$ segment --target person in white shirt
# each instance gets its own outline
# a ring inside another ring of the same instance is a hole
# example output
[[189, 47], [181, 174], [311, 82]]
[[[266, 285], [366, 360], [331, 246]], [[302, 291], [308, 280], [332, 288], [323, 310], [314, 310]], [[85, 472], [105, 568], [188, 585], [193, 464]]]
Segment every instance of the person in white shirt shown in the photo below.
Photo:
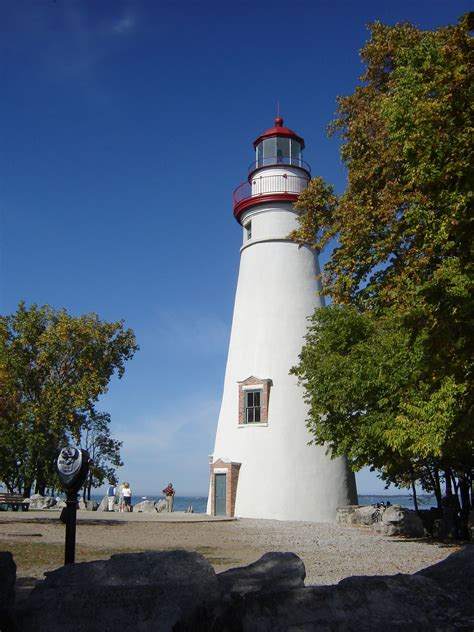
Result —
[[123, 493], [124, 509], [127, 513], [131, 511], [131, 503], [132, 491], [128, 482], [124, 482]]

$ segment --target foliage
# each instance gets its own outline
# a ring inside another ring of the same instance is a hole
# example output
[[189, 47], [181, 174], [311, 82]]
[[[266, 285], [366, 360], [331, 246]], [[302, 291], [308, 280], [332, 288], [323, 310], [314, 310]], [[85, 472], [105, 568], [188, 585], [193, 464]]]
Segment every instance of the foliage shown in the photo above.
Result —
[[353, 94], [338, 99], [337, 115], [329, 131], [342, 137], [342, 158], [348, 169], [348, 187], [339, 199], [329, 198], [333, 190], [320, 179], [314, 179], [299, 199], [300, 227], [291, 238], [320, 250], [332, 238], [338, 242], [322, 275], [325, 292], [337, 304], [355, 307], [321, 310], [314, 321], [295, 373], [303, 380], [312, 406], [310, 423], [316, 442], [328, 441], [335, 451], [349, 453], [356, 468], [366, 463], [383, 469], [385, 475], [399, 483], [413, 476], [433, 487], [441, 470], [449, 494], [452, 483], [464, 488], [464, 500], [472, 476], [474, 432], [472, 421], [473, 407], [474, 307], [472, 181], [472, 70], [467, 16], [457, 25], [424, 32], [407, 23], [390, 27], [377, 22], [370, 27], [371, 37], [361, 53], [366, 70]]
[[438, 491], [435, 480], [440, 464], [448, 464], [454, 476], [462, 477], [468, 467], [474, 444], [469, 418], [463, 414], [466, 397], [465, 385], [446, 377], [439, 389], [432, 391], [426, 368], [429, 364], [425, 342], [425, 332], [414, 338], [404, 325], [402, 319], [390, 310], [380, 317], [370, 312], [360, 312], [356, 307], [332, 305], [316, 311], [312, 318], [298, 366], [291, 369], [305, 387], [305, 399], [309, 406], [309, 418], [307, 424], [316, 444], [327, 444], [333, 456], [346, 454], [355, 470], [368, 465], [383, 472], [385, 480], [401, 486], [410, 486], [416, 477], [428, 491]]
[[126, 360], [131, 359], [138, 348], [132, 330], [124, 329], [123, 322], [109, 323], [101, 321], [95, 314], [73, 317], [64, 310], [57, 311], [49, 306], [27, 306], [21, 302], [15, 314], [0, 317], [0, 375], [2, 390], [0, 417], [0, 477], [10, 489], [14, 487], [28, 494], [34, 482], [36, 491], [43, 493], [46, 487], [55, 485], [53, 459], [59, 448], [71, 438], [79, 442], [84, 421], [84, 411], [92, 411], [98, 398], [107, 391], [108, 383], [114, 373], [120, 378], [124, 374]]
[[123, 465], [120, 455], [120, 449], [124, 442], [113, 439], [110, 433], [110, 415], [107, 413], [99, 413], [94, 410], [90, 410], [84, 415], [84, 419], [81, 425], [81, 442], [80, 447], [88, 451], [91, 459], [91, 463], [88, 476], [84, 486], [84, 496], [90, 501], [91, 490], [101, 486], [106, 480], [116, 483], [115, 468]]

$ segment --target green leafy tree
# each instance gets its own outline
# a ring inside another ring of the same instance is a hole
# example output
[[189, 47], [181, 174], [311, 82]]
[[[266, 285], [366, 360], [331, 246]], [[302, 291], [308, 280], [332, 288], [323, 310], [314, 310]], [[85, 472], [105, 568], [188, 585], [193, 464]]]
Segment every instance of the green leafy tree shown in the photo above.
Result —
[[49, 306], [26, 306], [21, 302], [15, 314], [0, 317], [0, 374], [2, 382], [2, 408], [0, 422], [2, 445], [0, 452], [0, 479], [28, 495], [33, 487], [38, 493], [44, 493], [47, 487], [55, 486], [53, 459], [58, 450], [71, 437], [79, 441], [84, 410], [92, 410], [99, 396], [106, 392], [109, 381], [114, 373], [122, 378], [126, 361], [132, 357], [138, 348], [132, 330], [124, 328], [123, 322], [109, 323], [101, 321], [95, 314], [73, 317], [64, 310], [57, 311]]
[[[348, 170], [348, 185], [338, 200], [329, 185], [316, 178], [299, 198], [300, 228], [292, 234], [293, 239], [321, 250], [331, 239], [338, 242], [322, 275], [325, 291], [337, 305], [354, 305], [358, 310], [346, 312], [354, 326], [367, 328], [367, 344], [384, 349], [385, 358], [379, 357], [377, 349], [361, 351], [361, 340], [339, 339], [326, 362], [333, 362], [334, 385], [348, 390], [339, 394], [356, 425], [351, 433], [347, 419], [330, 413], [326, 422], [320, 420], [318, 407], [310, 414], [317, 441], [324, 439], [336, 448], [346, 430], [353, 441], [352, 454], [355, 466], [369, 463], [400, 483], [414, 476], [436, 492], [440, 501], [439, 479], [444, 479], [446, 496], [459, 491], [465, 517], [470, 505], [473, 462], [473, 402], [474, 312], [472, 177], [472, 135], [473, 129], [471, 44], [467, 16], [457, 24], [433, 31], [422, 31], [407, 23], [390, 27], [377, 22], [370, 26], [371, 37], [361, 53], [366, 70], [353, 94], [339, 99], [337, 114], [329, 132], [342, 138], [342, 158]], [[330, 333], [314, 324], [297, 370], [309, 393], [317, 388], [318, 380], [328, 378], [323, 369], [308, 370], [304, 363], [310, 346], [319, 347]], [[388, 385], [382, 386], [373, 374], [373, 366], [378, 366]], [[339, 352], [345, 351], [346, 373], [339, 374]], [[340, 314], [329, 309], [329, 321], [339, 322]], [[352, 410], [349, 395], [358, 392]], [[346, 441], [344, 448], [352, 453]]]

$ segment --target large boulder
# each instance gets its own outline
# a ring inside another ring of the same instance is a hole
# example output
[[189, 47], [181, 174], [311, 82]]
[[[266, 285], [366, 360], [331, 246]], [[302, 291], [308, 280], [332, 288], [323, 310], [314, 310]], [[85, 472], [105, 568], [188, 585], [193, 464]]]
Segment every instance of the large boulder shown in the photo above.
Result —
[[252, 592], [270, 590], [274, 592], [303, 587], [306, 574], [304, 565], [300, 558], [293, 553], [279, 553], [274, 552], [266, 554], [254, 563], [247, 566], [228, 570], [217, 575], [220, 588], [223, 593], [235, 593], [242, 595]]
[[134, 505], [134, 512], [142, 513], [156, 513], [156, 511], [155, 502], [147, 500], [144, 500]]
[[97, 511], [108, 511], [108, 497], [106, 496], [104, 496], [101, 501], [97, 509]]
[[217, 576], [205, 559], [198, 554], [182, 551], [116, 555], [109, 560], [70, 565], [47, 574], [46, 579], [34, 589], [18, 617], [22, 632], [113, 632], [127, 630], [139, 632], [173, 630], [177, 632], [283, 632], [291, 629], [300, 632], [326, 631], [403, 632], [410, 630], [421, 632], [471, 632], [474, 628], [474, 550], [471, 546], [439, 563], [414, 575], [399, 575], [384, 577], [350, 577], [333, 586], [304, 586], [304, 565], [296, 556], [290, 553], [271, 553], [245, 568], [232, 569]]
[[349, 505], [347, 506], [338, 507], [336, 513], [336, 522], [340, 524], [355, 524], [355, 510], [361, 507], [361, 505]]
[[199, 625], [208, 605], [215, 603], [219, 596], [217, 579], [214, 570], [200, 554], [184, 551], [166, 551], [115, 555], [108, 560], [68, 565], [47, 574], [46, 579], [33, 590], [26, 604], [20, 620], [23, 632], [91, 632], [95, 631], [120, 632], [127, 630], [138, 632], [152, 631], [156, 632], [176, 629], [179, 623], [186, 626], [179, 629], [207, 629]]
[[440, 587], [444, 588], [456, 597], [461, 606], [463, 613], [474, 617], [474, 545], [467, 545], [462, 549], [452, 554], [444, 560], [432, 566], [421, 570], [417, 574], [428, 578], [436, 582]]
[[166, 510], [166, 501], [165, 499], [161, 499], [155, 503], [155, 510], [159, 513], [160, 513]]
[[422, 520], [415, 512], [397, 505], [391, 505], [382, 512], [381, 516], [381, 520], [374, 523], [374, 530], [383, 535], [391, 536], [400, 535], [415, 537], [423, 537], [424, 533], [424, 529]]
[[214, 622], [213, 630], [248, 632], [285, 632], [289, 630], [307, 631], [370, 632], [404, 632], [411, 630], [426, 632], [470, 631], [474, 620], [460, 614], [458, 602], [433, 581], [424, 577], [399, 575], [391, 577], [354, 577], [343, 580], [336, 586], [306, 587], [280, 592], [251, 592], [243, 597], [233, 599], [226, 610], [222, 612]]
[[0, 630], [7, 632], [16, 630], [14, 619], [15, 585], [16, 577], [16, 565], [10, 552], [0, 552]]
[[29, 509], [39, 510], [48, 509], [54, 507], [57, 503], [56, 499], [48, 496], [43, 496], [39, 494], [34, 494], [28, 499], [26, 499], [29, 504]]
[[380, 514], [380, 509], [373, 506], [357, 506], [352, 513], [352, 524], [369, 526], [373, 524], [377, 521]]

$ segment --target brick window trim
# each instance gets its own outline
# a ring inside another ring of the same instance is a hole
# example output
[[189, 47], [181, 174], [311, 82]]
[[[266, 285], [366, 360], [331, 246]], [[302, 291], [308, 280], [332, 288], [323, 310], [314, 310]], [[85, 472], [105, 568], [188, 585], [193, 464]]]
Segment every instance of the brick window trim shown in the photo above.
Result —
[[[268, 426], [269, 410], [270, 388], [272, 385], [272, 380], [268, 378], [263, 379], [251, 376], [243, 380], [238, 382], [239, 388], [239, 400], [238, 421], [238, 425], [247, 427], [256, 426]], [[245, 393], [252, 390], [259, 390], [261, 393], [260, 409], [261, 408], [260, 422], [247, 424], [245, 421]]]

